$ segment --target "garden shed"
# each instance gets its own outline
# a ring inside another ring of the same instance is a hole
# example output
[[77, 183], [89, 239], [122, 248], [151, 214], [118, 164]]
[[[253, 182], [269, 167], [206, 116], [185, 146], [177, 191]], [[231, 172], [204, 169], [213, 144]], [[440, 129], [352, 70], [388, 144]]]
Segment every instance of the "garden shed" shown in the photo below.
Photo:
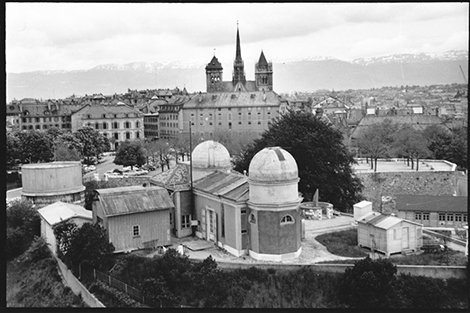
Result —
[[383, 253], [387, 256], [398, 253], [409, 253], [419, 251], [423, 244], [422, 233], [422, 225], [417, 223], [402, 219], [392, 215], [386, 215], [376, 212], [372, 212], [358, 220], [358, 242], [359, 246], [369, 248], [373, 251], [377, 251]]
[[93, 222], [101, 225], [108, 231], [109, 241], [115, 246], [115, 252], [124, 252], [151, 247], [170, 245], [170, 237], [170, 209], [175, 208], [167, 190], [161, 187], [152, 187], [130, 186], [128, 187], [121, 187], [95, 190], [93, 202]]

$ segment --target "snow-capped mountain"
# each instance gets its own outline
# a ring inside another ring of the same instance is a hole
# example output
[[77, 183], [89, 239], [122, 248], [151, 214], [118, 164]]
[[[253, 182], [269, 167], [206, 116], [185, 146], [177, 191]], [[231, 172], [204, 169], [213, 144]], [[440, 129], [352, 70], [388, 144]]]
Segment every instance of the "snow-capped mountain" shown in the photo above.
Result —
[[[459, 66], [464, 70], [466, 77], [468, 77], [468, 51], [447, 51], [439, 54], [404, 54], [358, 59], [351, 62], [343, 61], [329, 57], [313, 57], [305, 59], [274, 60], [273, 65], [274, 90], [278, 92], [301, 91], [313, 91], [319, 89], [333, 89], [338, 90], [351, 89], [378, 88], [384, 86], [447, 84], [448, 83], [464, 83]], [[87, 70], [61, 71], [40, 71], [21, 73], [7, 73], [7, 100], [27, 98], [63, 98], [73, 94], [80, 95], [98, 93], [109, 94], [126, 92], [128, 88], [134, 89], [186, 87], [189, 92], [206, 91], [204, 62], [200, 63], [172, 62], [135, 62], [124, 64], [109, 64], [96, 66]], [[254, 69], [245, 66], [247, 80], [254, 80]], [[230, 79], [231, 68], [224, 68], [225, 79]]]

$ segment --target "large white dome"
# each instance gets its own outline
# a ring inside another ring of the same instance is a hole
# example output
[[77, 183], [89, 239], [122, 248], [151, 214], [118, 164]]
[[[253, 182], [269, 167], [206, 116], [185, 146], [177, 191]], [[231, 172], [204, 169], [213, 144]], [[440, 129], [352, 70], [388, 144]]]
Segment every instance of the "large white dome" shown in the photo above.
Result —
[[192, 164], [193, 168], [202, 168], [200, 169], [213, 168], [217, 169], [219, 168], [224, 169], [231, 168], [230, 155], [227, 149], [221, 144], [212, 140], [208, 140], [201, 143], [196, 146], [192, 152], [191, 156], [192, 158]]
[[249, 169], [249, 179], [254, 182], [271, 182], [290, 181], [298, 179], [298, 168], [295, 160], [291, 154], [285, 150], [279, 147], [267, 147], [257, 153], [250, 162]]

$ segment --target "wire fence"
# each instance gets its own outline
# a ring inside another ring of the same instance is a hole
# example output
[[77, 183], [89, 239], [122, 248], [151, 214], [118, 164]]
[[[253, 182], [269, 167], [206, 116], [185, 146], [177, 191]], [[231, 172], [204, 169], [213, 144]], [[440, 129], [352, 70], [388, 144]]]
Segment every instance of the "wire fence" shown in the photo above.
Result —
[[101, 272], [93, 268], [93, 276], [94, 280], [97, 280], [107, 284], [111, 287], [116, 289], [129, 295], [131, 298], [144, 304], [145, 302], [145, 298], [140, 290], [121, 281], [107, 274]]

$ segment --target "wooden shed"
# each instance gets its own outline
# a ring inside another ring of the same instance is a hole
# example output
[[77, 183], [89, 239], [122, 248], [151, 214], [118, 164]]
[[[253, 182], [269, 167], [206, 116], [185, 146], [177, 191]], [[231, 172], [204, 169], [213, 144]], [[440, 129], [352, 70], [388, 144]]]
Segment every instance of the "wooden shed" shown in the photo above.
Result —
[[372, 212], [358, 220], [358, 242], [359, 246], [369, 248], [374, 251], [382, 252], [387, 256], [397, 253], [409, 253], [419, 251], [423, 244], [422, 233], [422, 225], [417, 223], [402, 219], [395, 216], [386, 215], [376, 212]]
[[58, 201], [52, 204], [46, 206], [38, 210], [41, 220], [41, 236], [47, 243], [53, 254], [56, 254], [57, 248], [56, 239], [54, 233], [54, 227], [63, 222], [69, 221], [74, 223], [78, 226], [92, 222], [92, 212], [78, 205]]
[[158, 187], [129, 186], [131, 187], [123, 187], [95, 190], [95, 195], [93, 201], [93, 222], [101, 225], [108, 231], [109, 241], [115, 246], [115, 252], [126, 252], [152, 246], [154, 247], [168, 245], [171, 243], [170, 236], [170, 210], [175, 207], [166, 189]]

